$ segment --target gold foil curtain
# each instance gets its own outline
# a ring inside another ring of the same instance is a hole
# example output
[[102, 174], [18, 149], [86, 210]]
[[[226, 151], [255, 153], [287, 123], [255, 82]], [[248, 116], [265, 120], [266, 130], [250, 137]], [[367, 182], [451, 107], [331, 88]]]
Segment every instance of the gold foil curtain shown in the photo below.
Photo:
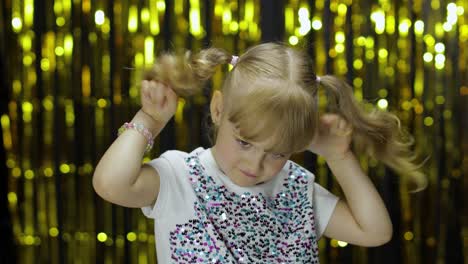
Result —
[[[216, 46], [240, 54], [249, 46], [266, 39], [260, 26], [261, 14], [272, 3], [258, 0], [176, 0], [172, 1], [154, 0], [136, 1], [73, 0], [15, 1], [7, 0], [2, 3], [0, 29], [6, 73], [2, 76], [6, 81], [9, 96], [7, 112], [1, 114], [1, 126], [8, 173], [8, 190], [7, 197], [19, 263], [156, 263], [152, 221], [145, 219], [139, 209], [124, 209], [105, 202], [94, 193], [91, 182], [94, 166], [115, 137], [117, 128], [137, 111], [139, 103], [138, 71], [155, 62], [156, 55], [165, 50], [190, 49], [195, 51], [207, 46]], [[386, 193], [395, 225], [395, 236], [389, 246], [374, 250], [354, 247], [340, 241], [321, 239], [320, 246], [322, 263], [362, 263], [378, 260], [380, 252], [399, 252], [393, 259], [399, 263], [441, 263], [451, 260], [461, 260], [466, 248], [466, 218], [460, 216], [464, 188], [463, 177], [467, 162], [463, 159], [462, 136], [468, 91], [466, 70], [468, 29], [465, 1], [420, 0], [406, 1], [296, 0], [279, 2], [284, 21], [282, 40], [290, 45], [307, 49], [315, 61], [318, 75], [335, 74], [347, 79], [355, 87], [355, 95], [382, 109], [396, 112], [415, 137], [417, 151], [426, 161], [422, 167], [428, 176], [429, 186], [424, 192], [410, 195], [399, 181], [373, 159], [361, 158], [362, 164], [382, 191], [388, 190], [385, 184], [398, 182], [392, 193]], [[212, 84], [202, 94], [180, 101], [175, 117], [158, 139], [155, 148], [145, 161], [155, 157], [163, 151], [172, 148], [188, 151], [199, 145], [207, 145], [203, 130], [203, 117], [211, 91], [220, 87], [226, 68], [215, 73]], [[318, 159], [314, 165], [320, 182], [338, 192], [338, 188], [332, 184], [324, 160]]]

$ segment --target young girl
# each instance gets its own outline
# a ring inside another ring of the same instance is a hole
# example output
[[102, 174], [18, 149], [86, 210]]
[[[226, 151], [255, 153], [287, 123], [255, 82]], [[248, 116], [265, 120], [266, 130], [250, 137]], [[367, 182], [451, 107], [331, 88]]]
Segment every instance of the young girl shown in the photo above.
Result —
[[[333, 76], [318, 76], [314, 74], [311, 61], [307, 54], [276, 43], [265, 43], [252, 48], [238, 58], [221, 49], [210, 48], [193, 55], [187, 52], [184, 56], [162, 55], [151, 71], [147, 72], [141, 86], [141, 107], [130, 123], [125, 123], [119, 131], [120, 135], [108, 149], [97, 166], [93, 178], [93, 186], [101, 197], [113, 203], [128, 207], [141, 207], [146, 216], [154, 219], [158, 263], [319, 263], [317, 242], [322, 235], [362, 246], [377, 246], [388, 242], [392, 236], [392, 225], [384, 203], [369, 178], [363, 171], [351, 148], [351, 142], [361, 151], [371, 155], [398, 171], [415, 179], [419, 187], [424, 187], [426, 181], [412, 162], [412, 155], [408, 148], [411, 143], [401, 130], [398, 118], [391, 114], [374, 110], [367, 112], [354, 101], [351, 87]], [[221, 91], [215, 91], [210, 104], [211, 118], [214, 125], [215, 143], [211, 149], [198, 148], [190, 153], [170, 150], [143, 166], [141, 162], [145, 151], [151, 148], [153, 141], [176, 111], [178, 96], [186, 96], [198, 92], [213, 74], [216, 66], [230, 62], [234, 67], [227, 75]], [[338, 198], [316, 183], [314, 175], [289, 159], [291, 154], [308, 150], [324, 157], [344, 193], [343, 199]], [[329, 113], [318, 115], [317, 95], [321, 87], [328, 91]]]

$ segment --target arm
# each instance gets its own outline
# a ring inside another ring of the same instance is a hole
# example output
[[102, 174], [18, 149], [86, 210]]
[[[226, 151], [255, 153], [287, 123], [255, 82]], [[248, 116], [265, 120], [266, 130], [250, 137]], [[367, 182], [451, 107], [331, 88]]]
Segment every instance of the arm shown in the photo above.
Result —
[[392, 235], [392, 226], [391, 221], [385, 206], [379, 194], [369, 178], [363, 171], [357, 159], [349, 148], [351, 140], [352, 129], [346, 121], [337, 115], [333, 114], [324, 114], [320, 120], [319, 131], [308, 149], [309, 150], [324, 157], [329, 167], [342, 189], [346, 199], [338, 202], [334, 211], [324, 232], [324, 236], [362, 246], [376, 246], [381, 245], [389, 241]]
[[[96, 192], [104, 199], [112, 203], [127, 207], [140, 207], [154, 203], [159, 191], [159, 176], [155, 170], [147, 165], [142, 166], [142, 160], [145, 152], [147, 141], [138, 131], [129, 129], [122, 133], [112, 144], [107, 150], [96, 167], [93, 177], [93, 186]], [[140, 110], [131, 121], [142, 124], [151, 131], [153, 135], [158, 135], [164, 126], [164, 124], [154, 122], [152, 119]]]
[[349, 152], [340, 159], [333, 159], [327, 160], [328, 165], [342, 189], [345, 195], [346, 201], [340, 200], [337, 205], [324, 232], [325, 236], [348, 242], [352, 244], [363, 246], [378, 246], [386, 243], [392, 238], [392, 224], [385, 206], [379, 194], [367, 175], [363, 172], [358, 161], [352, 152]]
[[[157, 198], [159, 191], [159, 175], [153, 168], [148, 165], [142, 165], [142, 161], [148, 140], [136, 130], [130, 129], [123, 132], [112, 144], [105, 153], [97, 165], [93, 177], [93, 186], [97, 194], [107, 201], [126, 207], [141, 207], [154, 204]], [[151, 132], [154, 137], [158, 135], [175, 112], [177, 105], [177, 95], [168, 87], [154, 81], [143, 81], [141, 93], [142, 109], [133, 117], [132, 122], [143, 124]]]

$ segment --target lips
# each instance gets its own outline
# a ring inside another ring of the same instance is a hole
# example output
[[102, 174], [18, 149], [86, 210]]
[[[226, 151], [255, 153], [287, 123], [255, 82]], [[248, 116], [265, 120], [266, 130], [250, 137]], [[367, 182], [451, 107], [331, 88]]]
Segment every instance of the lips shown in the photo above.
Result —
[[248, 177], [252, 178], [256, 178], [257, 176], [254, 174], [249, 173], [243, 170], [240, 170], [242, 173]]

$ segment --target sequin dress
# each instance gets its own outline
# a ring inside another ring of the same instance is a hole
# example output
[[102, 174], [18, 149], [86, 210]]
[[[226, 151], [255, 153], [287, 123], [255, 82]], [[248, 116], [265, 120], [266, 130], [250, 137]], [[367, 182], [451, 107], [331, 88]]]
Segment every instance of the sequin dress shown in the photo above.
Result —
[[146, 216], [155, 220], [155, 234], [158, 263], [319, 263], [317, 241], [322, 234], [334, 209], [338, 198], [314, 182], [314, 175], [292, 161], [287, 162], [278, 176], [268, 182], [251, 187], [240, 187], [231, 182], [229, 178], [220, 171], [209, 149], [198, 148], [191, 153], [176, 151], [169, 151], [149, 163], [157, 170], [160, 176], [160, 191], [155, 207], [143, 207], [143, 212]]

